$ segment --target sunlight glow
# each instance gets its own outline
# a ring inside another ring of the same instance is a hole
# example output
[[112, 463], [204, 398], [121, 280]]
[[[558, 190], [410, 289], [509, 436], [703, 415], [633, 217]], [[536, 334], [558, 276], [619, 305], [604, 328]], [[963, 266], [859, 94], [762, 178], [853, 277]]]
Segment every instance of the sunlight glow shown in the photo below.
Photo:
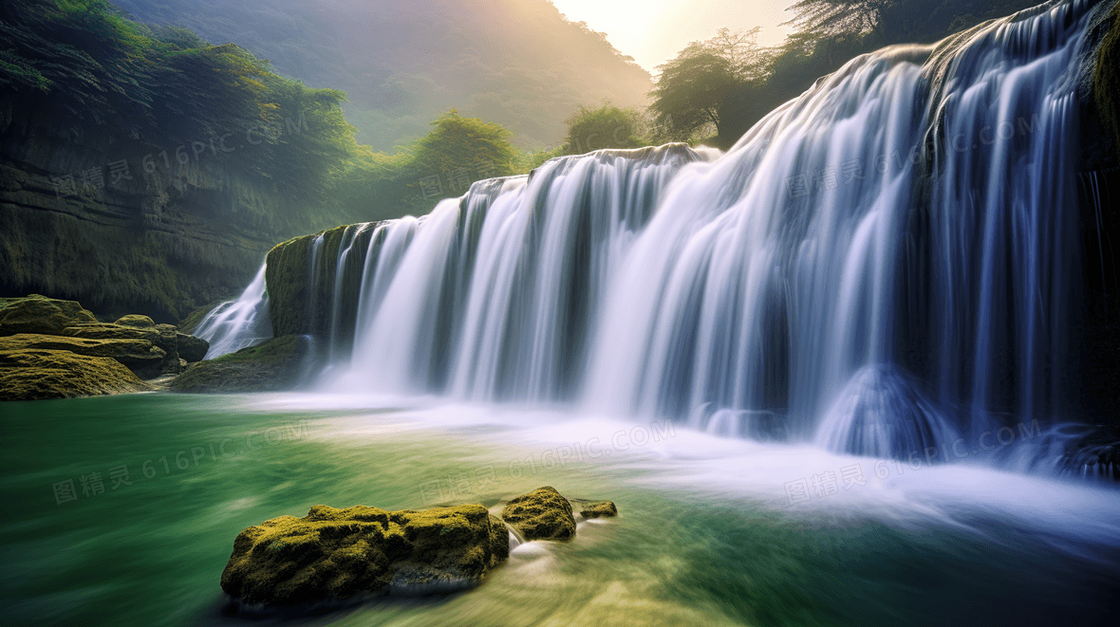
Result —
[[594, 30], [605, 33], [613, 46], [624, 54], [632, 56], [639, 65], [655, 75], [657, 66], [671, 59], [690, 42], [705, 40], [714, 36], [719, 28], [726, 27], [736, 31], [762, 26], [758, 44], [768, 46], [779, 45], [790, 31], [788, 27], [778, 26], [792, 17], [784, 10], [791, 0], [760, 0], [730, 3], [725, 0], [694, 0], [687, 2], [680, 0], [552, 0], [553, 4], [573, 22], [585, 22]]

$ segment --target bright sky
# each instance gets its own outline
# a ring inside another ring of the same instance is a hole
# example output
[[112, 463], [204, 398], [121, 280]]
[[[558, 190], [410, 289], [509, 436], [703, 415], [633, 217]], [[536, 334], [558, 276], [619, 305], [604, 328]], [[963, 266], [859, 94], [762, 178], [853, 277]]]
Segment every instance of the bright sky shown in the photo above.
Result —
[[657, 66], [673, 58], [690, 42], [711, 39], [722, 26], [735, 31], [761, 26], [759, 44], [765, 46], [780, 44], [789, 31], [787, 27], [778, 27], [779, 23], [787, 21], [792, 15], [784, 10], [796, 0], [551, 0], [553, 4], [573, 22], [586, 22], [591, 29], [605, 33], [614, 47], [626, 55], [632, 56], [638, 64], [655, 75]]

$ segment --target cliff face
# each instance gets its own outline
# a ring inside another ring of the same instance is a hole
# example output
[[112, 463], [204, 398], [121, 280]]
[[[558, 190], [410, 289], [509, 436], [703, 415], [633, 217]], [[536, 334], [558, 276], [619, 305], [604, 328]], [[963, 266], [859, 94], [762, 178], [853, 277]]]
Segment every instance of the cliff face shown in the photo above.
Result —
[[[266, 181], [250, 180], [206, 160], [213, 157], [209, 143], [183, 147], [162, 146], [116, 137], [88, 124], [68, 128], [40, 119], [0, 120], [0, 296], [34, 293], [79, 300], [96, 311], [108, 313], [137, 312], [172, 321], [215, 299], [230, 297], [246, 285], [271, 245], [288, 234], [274, 224], [261, 224], [261, 215], [276, 215], [282, 200]], [[226, 138], [225, 150], [252, 151], [244, 136]]]
[[[363, 223], [330, 229], [319, 234], [298, 237], [278, 245], [269, 252], [267, 258], [266, 281], [268, 286], [270, 319], [275, 337], [290, 335], [312, 335], [322, 338], [334, 336], [340, 338], [352, 338], [356, 318], [363, 271], [368, 255], [376, 257], [384, 232], [378, 234], [377, 223]], [[371, 248], [371, 238], [379, 238]], [[352, 254], [344, 255], [350, 249]]]

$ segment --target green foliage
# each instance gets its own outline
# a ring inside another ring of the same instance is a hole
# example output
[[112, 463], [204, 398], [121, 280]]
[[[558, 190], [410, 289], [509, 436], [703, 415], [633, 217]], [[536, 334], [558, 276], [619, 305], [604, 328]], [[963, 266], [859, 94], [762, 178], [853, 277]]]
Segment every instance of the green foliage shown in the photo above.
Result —
[[513, 147], [508, 138], [513, 134], [499, 124], [462, 116], [453, 109], [432, 123], [432, 130], [428, 135], [390, 155], [374, 151], [367, 146], [356, 146], [334, 192], [341, 205], [352, 212], [361, 212], [377, 219], [397, 217], [406, 213], [421, 214], [431, 210], [440, 199], [462, 195], [472, 182], [485, 178], [510, 175], [526, 171], [527, 162], [532, 158]]
[[[354, 129], [345, 122], [340, 106], [346, 95], [338, 90], [314, 89], [274, 74], [268, 64], [232, 43], [213, 47], [186, 29], [165, 27], [152, 28], [127, 20], [105, 0], [11, 0], [0, 7], [0, 85], [6, 89], [0, 101], [13, 107], [13, 120], [64, 119], [103, 129], [112, 136], [137, 140], [168, 150], [203, 151], [221, 168], [266, 181], [284, 197], [296, 201], [311, 201], [335, 183], [355, 150]], [[247, 150], [240, 150], [247, 138], [260, 138]], [[281, 217], [283, 222], [303, 221], [299, 214]], [[218, 151], [215, 145], [226, 136], [229, 148]]]
[[654, 100], [650, 106], [661, 139], [685, 141], [713, 133], [724, 137], [724, 108], [732, 102], [734, 94], [742, 88], [757, 82], [764, 74], [768, 53], [756, 45], [756, 38], [759, 28], [735, 33], [722, 28], [714, 39], [703, 42], [694, 42], [680, 52], [675, 59], [659, 67], [660, 75], [651, 94]]
[[568, 131], [564, 154], [580, 154], [601, 149], [615, 149], [636, 148], [649, 144], [639, 137], [642, 131], [643, 121], [641, 114], [633, 108], [620, 108], [607, 102], [599, 107], [592, 109], [581, 106], [578, 111], [565, 121], [568, 126]]
[[234, 2], [187, 0], [112, 0], [143, 22], [183, 25], [214, 43], [233, 42], [270, 61], [279, 74], [304, 80], [310, 86], [343, 88], [348, 94], [347, 119], [359, 129], [357, 141], [389, 153], [428, 134], [430, 121], [454, 107], [464, 116], [497, 122], [516, 133], [511, 142], [523, 148], [539, 148], [559, 141], [566, 129], [562, 121], [581, 103], [596, 103], [607, 97], [621, 106], [640, 106], [650, 87], [650, 74], [613, 48], [603, 34], [565, 18], [549, 0], [428, 0], [421, 2], [338, 0], [327, 3], [298, 0], [238, 0]]
[[474, 171], [483, 168], [494, 176], [512, 175], [518, 152], [509, 141], [512, 133], [500, 125], [475, 118], [464, 118], [455, 110], [451, 110], [432, 123], [435, 128], [417, 143], [413, 153], [413, 167], [422, 174], [443, 172]]

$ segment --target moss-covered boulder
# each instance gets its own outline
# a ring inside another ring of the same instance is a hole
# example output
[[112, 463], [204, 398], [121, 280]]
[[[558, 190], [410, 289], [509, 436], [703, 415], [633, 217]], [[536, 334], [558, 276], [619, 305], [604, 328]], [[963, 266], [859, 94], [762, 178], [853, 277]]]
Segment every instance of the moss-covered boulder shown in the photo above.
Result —
[[80, 324], [97, 323], [96, 317], [75, 301], [53, 299], [37, 295], [31, 295], [23, 298], [0, 299], [0, 336], [20, 334], [34, 334], [61, 335], [65, 328]]
[[244, 530], [235, 540], [232, 555], [221, 577], [221, 588], [236, 600], [244, 604], [278, 607], [344, 600], [361, 594], [441, 592], [475, 586], [494, 568], [508, 559], [509, 537], [505, 525], [479, 504], [417, 511], [390, 511], [363, 506], [340, 509], [318, 504], [305, 517], [281, 516]]
[[137, 314], [129, 314], [119, 318], [113, 323], [117, 325], [135, 328], [151, 328], [156, 326], [156, 323], [148, 316]]
[[139, 378], [146, 379], [158, 377], [163, 370], [167, 356], [165, 352], [146, 340], [136, 339], [90, 339], [34, 334], [21, 334], [0, 338], [0, 351], [21, 351], [29, 349], [37, 349], [59, 351], [68, 351], [77, 355], [92, 357], [105, 357], [114, 359], [126, 367]]
[[595, 501], [583, 499], [570, 499], [574, 509], [578, 510], [580, 515], [585, 519], [601, 518], [608, 517], [615, 517], [619, 514], [616, 505], [611, 501]]
[[145, 391], [152, 388], [114, 358], [79, 355], [68, 350], [23, 349], [19, 350], [0, 350], [0, 400], [36, 400], [88, 396]]
[[288, 390], [297, 385], [303, 372], [304, 361], [311, 350], [306, 339], [298, 336], [286, 336], [269, 340], [261, 344], [243, 349], [212, 360], [193, 364], [184, 372], [169, 383], [168, 390], [179, 392], [228, 393]]
[[571, 503], [552, 487], [546, 486], [510, 500], [501, 513], [501, 518], [520, 533], [527, 540], [569, 540], [575, 535], [576, 526]]

